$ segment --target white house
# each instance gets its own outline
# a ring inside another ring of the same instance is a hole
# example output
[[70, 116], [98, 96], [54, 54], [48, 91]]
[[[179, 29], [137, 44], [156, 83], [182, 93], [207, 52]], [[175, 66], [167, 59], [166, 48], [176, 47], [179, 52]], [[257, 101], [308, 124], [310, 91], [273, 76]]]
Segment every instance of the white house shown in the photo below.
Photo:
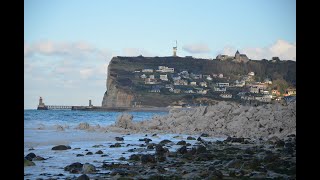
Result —
[[200, 86], [205, 87], [207, 87], [207, 83], [205, 82], [200, 82]]
[[217, 83], [215, 84], [219, 87], [229, 87], [229, 83]]
[[145, 79], [147, 76], [144, 74], [143, 73], [140, 77], [143, 79]]
[[163, 75], [160, 75], [160, 79], [164, 81], [168, 81], [168, 79], [167, 74]]
[[226, 87], [214, 87], [214, 91], [225, 92], [226, 91]]
[[223, 74], [221, 72], [218, 76], [219, 78], [223, 78]]
[[190, 83], [191, 86], [196, 86], [197, 84], [197, 83], [193, 81], [191, 82]]
[[142, 72], [151, 73], [153, 72], [153, 69], [143, 69]]
[[174, 81], [174, 85], [188, 85], [188, 82], [185, 80], [179, 79], [181, 80], [176, 80]]
[[256, 74], [253, 72], [249, 72], [248, 75], [250, 76], [254, 76]]
[[151, 79], [155, 79], [155, 76], [154, 75], [150, 75], [149, 78]]
[[232, 98], [232, 94], [224, 93], [223, 93], [219, 95], [221, 96], [219, 97], [226, 98]]

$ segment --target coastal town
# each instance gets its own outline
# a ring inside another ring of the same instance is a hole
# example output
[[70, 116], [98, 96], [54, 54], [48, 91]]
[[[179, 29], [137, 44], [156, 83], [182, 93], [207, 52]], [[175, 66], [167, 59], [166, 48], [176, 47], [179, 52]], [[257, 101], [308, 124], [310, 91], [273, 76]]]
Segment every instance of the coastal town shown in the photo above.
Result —
[[[177, 94], [187, 94], [202, 95], [208, 97], [214, 97], [214, 99], [227, 100], [253, 101], [267, 103], [275, 101], [279, 102], [284, 101], [286, 102], [295, 100], [296, 91], [296, 87], [289, 87], [282, 89], [277, 85], [273, 85], [273, 81], [269, 78], [266, 78], [262, 81], [258, 81], [255, 75], [255, 72], [250, 72], [245, 75], [239, 76], [239, 78], [234, 80], [222, 73], [215, 73], [207, 74], [195, 73], [190, 70], [185, 70], [177, 72], [174, 68], [163, 65], [164, 66], [158, 66], [158, 69], [146, 68], [133, 71], [138, 82], [143, 83], [147, 87], [146, 91], [150, 93]], [[238, 62], [247, 62], [249, 58], [244, 54], [240, 54], [238, 50], [234, 57], [225, 55], [218, 55], [217, 58], [222, 61], [229, 59]], [[279, 58], [276, 57], [272, 58], [272, 62], [276, 62]]]

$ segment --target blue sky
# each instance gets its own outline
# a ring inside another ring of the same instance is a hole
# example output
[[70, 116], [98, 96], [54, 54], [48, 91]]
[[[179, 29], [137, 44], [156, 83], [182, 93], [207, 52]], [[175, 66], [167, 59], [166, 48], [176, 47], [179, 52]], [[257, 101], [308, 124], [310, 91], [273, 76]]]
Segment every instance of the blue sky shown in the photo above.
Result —
[[46, 104], [86, 105], [91, 98], [94, 105], [101, 105], [102, 98], [106, 89], [105, 85], [107, 66], [112, 56], [123, 55], [133, 56], [141, 54], [147, 56], [170, 56], [176, 39], [178, 43], [178, 56], [184, 56], [191, 55], [195, 57], [214, 58], [220, 53], [233, 55], [238, 48], [241, 53], [246, 53], [249, 58], [259, 60], [263, 58], [269, 59], [273, 56], [278, 56], [282, 59], [296, 60], [296, 0], [201, 0], [197, 1], [191, 0], [164, 0], [160, 1], [152, 0], [63, 0], [53, 0], [49, 1], [37, 0], [25, 0], [24, 11], [25, 74], [25, 108], [36, 108], [39, 96], [42, 96]]

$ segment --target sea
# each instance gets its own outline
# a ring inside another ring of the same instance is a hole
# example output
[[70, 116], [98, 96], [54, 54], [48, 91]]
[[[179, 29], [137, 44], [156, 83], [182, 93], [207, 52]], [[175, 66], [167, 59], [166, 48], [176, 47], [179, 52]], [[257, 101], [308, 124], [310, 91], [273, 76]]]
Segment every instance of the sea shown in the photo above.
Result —
[[[76, 178], [82, 174], [71, 174], [63, 169], [64, 167], [76, 162], [85, 163], [89, 163], [97, 167], [99, 173], [109, 173], [101, 167], [103, 163], [129, 163], [118, 158], [123, 157], [128, 160], [130, 155], [140, 153], [154, 153], [154, 150], [149, 150], [145, 147], [142, 147], [145, 142], [138, 139], [148, 138], [152, 139], [152, 143], [158, 143], [164, 139], [168, 139], [172, 141], [171, 150], [175, 150], [180, 147], [176, 143], [181, 140], [185, 140], [191, 144], [193, 144], [197, 141], [187, 141], [187, 134], [161, 134], [157, 135], [151, 134], [125, 134], [101, 131], [99, 129], [115, 123], [117, 119], [123, 112], [78, 111], [68, 110], [24, 110], [24, 157], [31, 152], [46, 159], [39, 161], [33, 161], [36, 166], [28, 166], [24, 167], [24, 179], [48, 179], [53, 178], [57, 179]], [[169, 112], [125, 112], [133, 115], [133, 122], [148, 120], [155, 116], [165, 116]], [[56, 151], [51, 148], [57, 145], [67, 145], [72, 148], [68, 150]], [[80, 123], [88, 123], [93, 130], [85, 130], [77, 128]], [[121, 147], [111, 148], [115, 143], [121, 143]], [[123, 137], [124, 141], [116, 141], [114, 137]], [[96, 154], [100, 149], [104, 154]], [[92, 155], [86, 154], [92, 151]], [[135, 151], [128, 151], [133, 148]], [[214, 140], [223, 140], [217, 138]]]

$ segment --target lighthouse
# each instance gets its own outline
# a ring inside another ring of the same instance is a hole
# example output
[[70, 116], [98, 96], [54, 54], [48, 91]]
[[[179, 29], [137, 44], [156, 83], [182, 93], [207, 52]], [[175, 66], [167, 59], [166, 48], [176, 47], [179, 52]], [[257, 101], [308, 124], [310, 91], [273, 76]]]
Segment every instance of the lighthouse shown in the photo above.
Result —
[[40, 97], [39, 102], [39, 104], [37, 108], [39, 110], [48, 110], [47, 106], [45, 106], [45, 103], [44, 105], [42, 97]]
[[173, 48], [173, 57], [176, 57], [177, 55], [177, 40], [176, 42], [176, 46], [174, 47]]

